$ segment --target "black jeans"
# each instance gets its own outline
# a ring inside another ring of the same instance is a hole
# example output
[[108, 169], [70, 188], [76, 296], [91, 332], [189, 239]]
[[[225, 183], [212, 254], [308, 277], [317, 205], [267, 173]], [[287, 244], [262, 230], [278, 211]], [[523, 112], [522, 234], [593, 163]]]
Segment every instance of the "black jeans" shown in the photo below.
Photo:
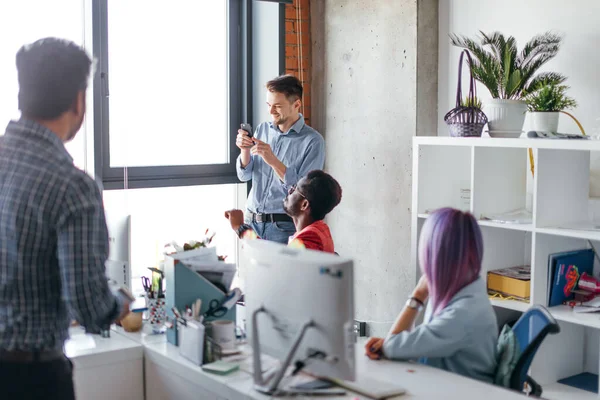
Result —
[[74, 400], [75, 398], [72, 374], [73, 374], [72, 362], [65, 357], [63, 358], [50, 361], [26, 363], [10, 362], [0, 361], [0, 398], [8, 400], [55, 400]]

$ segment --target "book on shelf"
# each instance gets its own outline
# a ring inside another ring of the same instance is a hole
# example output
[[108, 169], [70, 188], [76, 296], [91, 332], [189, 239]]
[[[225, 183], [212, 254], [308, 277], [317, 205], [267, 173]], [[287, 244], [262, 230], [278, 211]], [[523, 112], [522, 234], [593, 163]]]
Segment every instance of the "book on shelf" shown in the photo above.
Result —
[[573, 290], [576, 289], [579, 278], [583, 273], [592, 274], [593, 270], [594, 256], [594, 251], [591, 249], [583, 249], [579, 250], [550, 254], [548, 260], [548, 307], [560, 305], [565, 301], [573, 299], [574, 295]]
[[522, 265], [507, 268], [489, 271], [487, 275], [487, 283], [488, 293], [497, 293], [503, 296], [507, 296], [514, 297], [520, 300], [528, 300], [530, 296], [530, 290], [531, 270], [530, 265]]

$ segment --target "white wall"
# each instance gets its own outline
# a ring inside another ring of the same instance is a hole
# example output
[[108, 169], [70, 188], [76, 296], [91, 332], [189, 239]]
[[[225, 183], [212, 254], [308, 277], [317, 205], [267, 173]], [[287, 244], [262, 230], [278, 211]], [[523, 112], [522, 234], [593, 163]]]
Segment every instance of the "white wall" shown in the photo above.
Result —
[[279, 33], [280, 29], [279, 16], [279, 4], [266, 2], [254, 1], [252, 5], [252, 63], [253, 79], [252, 86], [253, 114], [254, 128], [264, 121], [270, 120], [268, 109], [266, 105], [266, 91], [265, 86], [266, 82], [272, 79], [280, 74], [279, 67], [280, 48], [279, 47]]
[[[444, 114], [454, 106], [460, 49], [451, 45], [448, 37], [449, 33], [463, 34], [474, 37], [480, 29], [486, 32], [498, 31], [516, 38], [520, 50], [524, 43], [536, 34], [551, 30], [564, 36], [563, 44], [558, 55], [544, 66], [544, 70], [556, 71], [569, 77], [565, 84], [572, 86], [568, 93], [579, 102], [579, 107], [573, 112], [590, 134], [600, 134], [600, 49], [598, 45], [600, 38], [600, 0], [578, 0], [570, 2], [559, 0], [441, 0], [440, 4], [439, 21], [440, 48], [439, 67], [439, 120], [438, 131], [440, 135], [447, 135], [447, 129], [443, 121]], [[579, 128], [567, 117], [561, 116], [559, 131], [577, 133]], [[478, 84], [478, 93], [484, 98], [490, 98], [489, 91], [482, 85]]]
[[[568, 77], [566, 84], [572, 87], [567, 93], [578, 101], [579, 107], [572, 112], [582, 124], [588, 135], [600, 135], [600, 50], [600, 0], [578, 0], [567, 2], [559, 0], [440, 0], [439, 5], [439, 63], [438, 76], [439, 80], [438, 93], [439, 102], [438, 117], [438, 134], [448, 136], [448, 131], [443, 119], [446, 112], [455, 106], [455, 100], [460, 49], [452, 46], [448, 36], [450, 32], [474, 37], [480, 29], [486, 32], [499, 31], [505, 34], [514, 36], [517, 40], [519, 49], [532, 37], [536, 34], [551, 30], [564, 36], [563, 44], [557, 56], [543, 67], [543, 70], [554, 71], [564, 74]], [[600, 197], [600, 157], [594, 156], [592, 162], [592, 177], [591, 196]], [[560, 116], [559, 132], [578, 133], [579, 129], [573, 121], [565, 115]], [[478, 95], [484, 99], [490, 98], [489, 92], [483, 85], [477, 84]], [[527, 117], [524, 128], [526, 132], [530, 125]], [[466, 88], [466, 80], [462, 86]]]

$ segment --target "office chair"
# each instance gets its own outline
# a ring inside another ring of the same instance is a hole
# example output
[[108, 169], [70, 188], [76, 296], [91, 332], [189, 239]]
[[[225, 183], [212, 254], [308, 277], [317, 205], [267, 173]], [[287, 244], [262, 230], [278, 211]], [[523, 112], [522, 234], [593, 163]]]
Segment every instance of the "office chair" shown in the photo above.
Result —
[[546, 308], [540, 305], [535, 305], [526, 311], [519, 319], [512, 328], [518, 343], [520, 355], [510, 378], [510, 388], [519, 391], [523, 391], [524, 383], [528, 384], [530, 388], [530, 395], [539, 397], [542, 393], [542, 387], [527, 374], [535, 354], [547, 334], [557, 334], [560, 330], [559, 325]]

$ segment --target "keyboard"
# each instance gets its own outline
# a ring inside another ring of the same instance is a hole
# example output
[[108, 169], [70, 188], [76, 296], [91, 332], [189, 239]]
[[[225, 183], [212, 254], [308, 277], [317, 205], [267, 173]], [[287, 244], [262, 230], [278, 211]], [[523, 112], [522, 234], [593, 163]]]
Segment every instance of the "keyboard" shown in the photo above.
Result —
[[380, 381], [370, 378], [358, 378], [354, 381], [336, 380], [330, 380], [337, 385], [348, 390], [376, 400], [380, 400], [405, 394], [406, 390], [398, 385], [382, 381]]

